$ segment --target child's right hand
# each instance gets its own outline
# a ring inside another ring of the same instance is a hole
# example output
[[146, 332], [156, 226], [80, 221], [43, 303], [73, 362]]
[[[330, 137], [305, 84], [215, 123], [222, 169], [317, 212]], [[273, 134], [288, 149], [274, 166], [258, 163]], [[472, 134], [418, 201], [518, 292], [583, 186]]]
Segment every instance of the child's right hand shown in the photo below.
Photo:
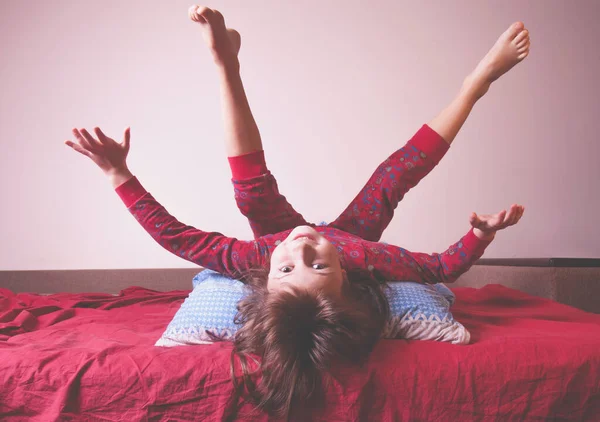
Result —
[[76, 139], [77, 144], [69, 140], [65, 141], [65, 144], [74, 150], [90, 158], [106, 175], [122, 171], [127, 170], [126, 160], [130, 147], [130, 127], [125, 130], [123, 140], [120, 144], [108, 137], [101, 131], [99, 127], [93, 128], [98, 138], [97, 140], [84, 129], [73, 129], [72, 131]]
[[497, 231], [513, 225], [517, 224], [523, 215], [525, 207], [514, 203], [510, 208], [509, 211], [503, 210], [496, 214], [483, 214], [471, 213], [469, 220], [474, 229], [474, 233], [481, 239], [492, 239]]

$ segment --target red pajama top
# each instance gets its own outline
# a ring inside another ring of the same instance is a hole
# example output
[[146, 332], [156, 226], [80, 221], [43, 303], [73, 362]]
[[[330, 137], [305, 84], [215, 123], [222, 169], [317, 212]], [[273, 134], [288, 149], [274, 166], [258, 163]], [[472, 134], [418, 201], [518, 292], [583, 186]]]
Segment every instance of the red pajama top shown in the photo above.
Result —
[[449, 148], [448, 144], [426, 124], [405, 145], [383, 161], [354, 200], [336, 220], [328, 225], [318, 226], [307, 222], [291, 206], [279, 192], [275, 179], [266, 167], [262, 151], [230, 159], [236, 202], [242, 213], [248, 217], [255, 236], [254, 240], [239, 240], [214, 231], [205, 231], [182, 223], [173, 216], [133, 177], [115, 189], [133, 216], [156, 242], [171, 253], [196, 264], [234, 278], [245, 272], [248, 268], [268, 267], [272, 251], [298, 225], [310, 225], [332, 243], [343, 258], [343, 268], [348, 271], [367, 272], [381, 281], [412, 281], [429, 283], [452, 282], [471, 267], [483, 254], [491, 240], [481, 240], [470, 230], [459, 240], [442, 253], [429, 254], [409, 251], [401, 247], [377, 241], [393, 216], [393, 211], [406, 192], [413, 187], [434, 168]]

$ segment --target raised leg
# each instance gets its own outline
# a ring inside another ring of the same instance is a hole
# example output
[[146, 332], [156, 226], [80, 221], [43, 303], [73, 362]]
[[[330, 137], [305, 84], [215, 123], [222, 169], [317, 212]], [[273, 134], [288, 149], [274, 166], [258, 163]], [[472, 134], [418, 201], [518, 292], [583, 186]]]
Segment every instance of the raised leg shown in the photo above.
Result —
[[188, 12], [191, 19], [200, 24], [203, 36], [213, 56], [217, 68], [220, 84], [222, 113], [225, 131], [225, 145], [227, 156], [232, 157], [243, 155], [263, 149], [260, 134], [258, 128], [251, 112], [239, 72], [240, 66], [238, 58], [238, 54], [241, 44], [241, 37], [237, 31], [226, 28], [224, 18], [219, 11], [200, 6], [192, 6]]
[[233, 179], [236, 204], [243, 215], [247, 217], [255, 238], [277, 233], [305, 225], [315, 226], [307, 222], [288, 202], [284, 196], [279, 193], [278, 187], [275, 178], [268, 170], [265, 174], [247, 179], [239, 180]]
[[238, 55], [241, 43], [241, 37], [237, 31], [227, 28], [223, 16], [219, 11], [199, 6], [192, 6], [188, 12], [191, 19], [200, 24], [205, 41], [210, 49], [217, 67], [220, 83], [222, 112], [225, 130], [225, 147], [232, 171], [236, 203], [241, 212], [246, 216], [256, 237], [279, 232], [299, 226], [308, 224], [300, 214], [296, 212], [283, 195], [279, 193], [276, 181], [266, 167], [260, 134], [249, 105], [240, 75], [240, 66]]
[[505, 31], [471, 74], [465, 78], [463, 85], [458, 95], [442, 112], [426, 125], [422, 127], [412, 139], [402, 148], [393, 154], [379, 166], [365, 186], [341, 215], [330, 225], [355, 234], [367, 240], [377, 241], [391, 220], [396, 206], [406, 193], [431, 171], [443, 156], [465, 122], [476, 102], [487, 93], [491, 84], [528, 55], [530, 46], [529, 33], [521, 22], [516, 22]]
[[450, 144], [451, 144], [476, 103], [481, 97], [487, 93], [492, 83], [522, 60], [529, 54], [530, 44], [529, 32], [522, 22], [516, 22], [509, 27], [498, 39], [494, 45], [479, 63], [475, 69], [465, 79], [459, 93], [455, 98], [441, 113], [427, 124]]
[[397, 205], [408, 191], [413, 187], [434, 168], [449, 149], [449, 145], [433, 130], [427, 125], [423, 125], [415, 135], [402, 147], [380, 164], [366, 184], [346, 209], [330, 226], [356, 235], [366, 240], [378, 241], [391, 220]]

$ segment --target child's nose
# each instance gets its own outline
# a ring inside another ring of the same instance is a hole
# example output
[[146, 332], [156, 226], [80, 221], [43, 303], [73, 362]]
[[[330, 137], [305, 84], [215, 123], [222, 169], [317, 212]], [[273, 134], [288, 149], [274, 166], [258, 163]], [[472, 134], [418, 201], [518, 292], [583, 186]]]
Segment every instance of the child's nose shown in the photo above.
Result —
[[294, 249], [294, 254], [296, 259], [302, 261], [304, 264], [309, 265], [312, 263], [316, 254], [316, 250], [314, 246], [308, 243], [300, 242]]

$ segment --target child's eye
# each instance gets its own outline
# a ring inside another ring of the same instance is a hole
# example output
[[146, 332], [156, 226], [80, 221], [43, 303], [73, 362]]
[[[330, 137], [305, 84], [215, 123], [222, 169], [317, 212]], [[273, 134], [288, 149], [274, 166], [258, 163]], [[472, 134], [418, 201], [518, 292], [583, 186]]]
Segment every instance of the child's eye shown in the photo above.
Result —
[[281, 268], [280, 267], [280, 271], [284, 273], [288, 273], [292, 271], [292, 267], [290, 266], [285, 266]]
[[317, 263], [319, 264], [313, 264], [313, 268], [318, 270], [327, 268], [325, 264]]

